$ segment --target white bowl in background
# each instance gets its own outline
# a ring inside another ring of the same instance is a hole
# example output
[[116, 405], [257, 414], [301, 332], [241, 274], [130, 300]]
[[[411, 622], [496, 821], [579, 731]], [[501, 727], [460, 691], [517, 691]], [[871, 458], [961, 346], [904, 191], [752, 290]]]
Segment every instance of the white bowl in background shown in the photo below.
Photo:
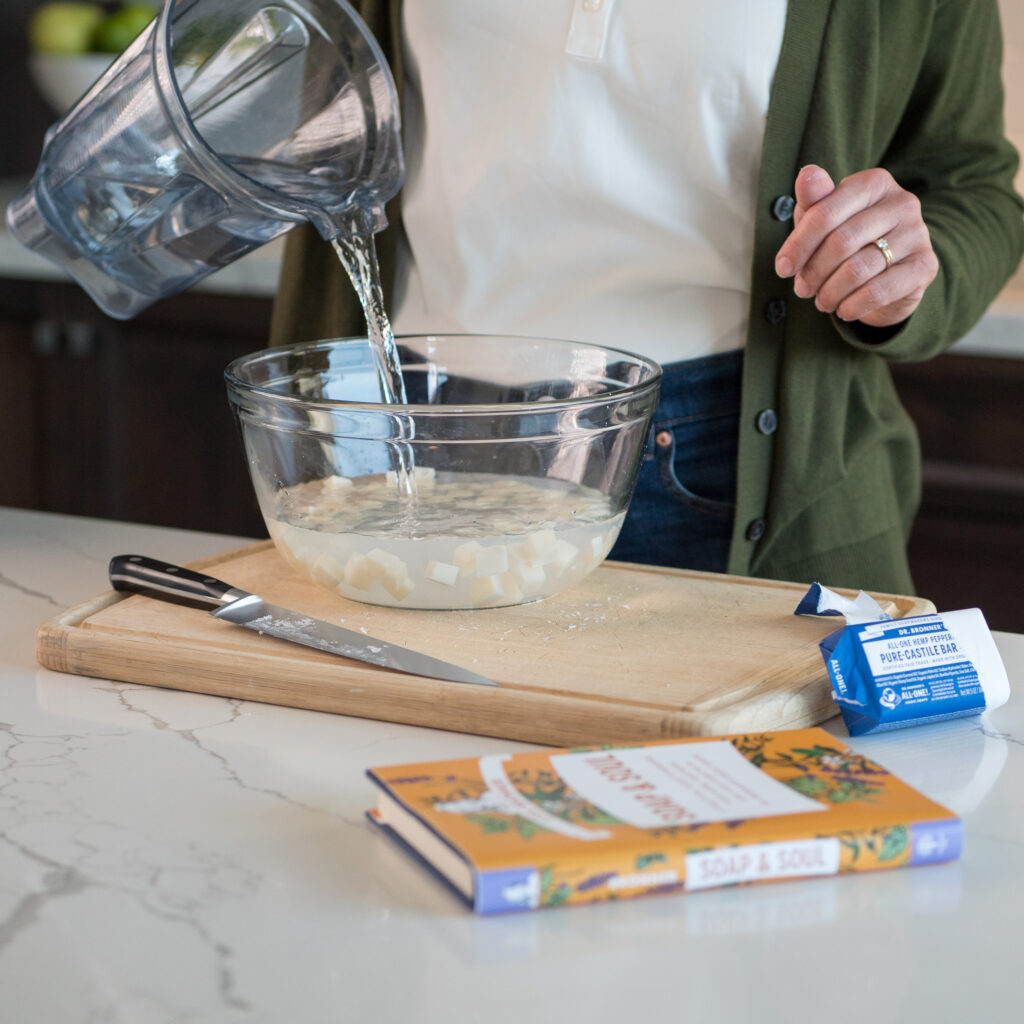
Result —
[[80, 55], [32, 54], [29, 58], [29, 69], [36, 88], [56, 113], [63, 115], [76, 103], [117, 57], [112, 54], [84, 54]]

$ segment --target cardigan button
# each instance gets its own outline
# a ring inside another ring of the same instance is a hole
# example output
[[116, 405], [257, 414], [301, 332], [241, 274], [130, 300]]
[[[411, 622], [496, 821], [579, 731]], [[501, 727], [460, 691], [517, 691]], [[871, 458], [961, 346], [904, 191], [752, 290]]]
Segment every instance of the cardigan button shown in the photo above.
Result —
[[778, 419], [777, 415], [773, 409], [769, 408], [761, 411], [756, 418], [756, 428], [761, 434], [768, 435], [774, 433], [778, 426]]
[[756, 518], [749, 523], [746, 530], [746, 538], [750, 541], [755, 542], [761, 539], [765, 532], [766, 528], [766, 524], [764, 520], [760, 518]]
[[765, 319], [773, 326], [779, 324], [785, 317], [787, 312], [785, 300], [776, 298], [768, 301], [763, 310]]
[[793, 197], [786, 195], [779, 195], [773, 202], [771, 208], [772, 215], [779, 221], [786, 222], [792, 219], [796, 203]]

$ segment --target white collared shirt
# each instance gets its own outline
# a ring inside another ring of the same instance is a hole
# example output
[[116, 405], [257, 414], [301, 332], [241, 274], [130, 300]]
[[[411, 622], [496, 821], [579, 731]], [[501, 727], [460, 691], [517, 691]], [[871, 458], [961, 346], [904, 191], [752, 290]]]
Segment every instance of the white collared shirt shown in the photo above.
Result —
[[[619, 347], [668, 362], [742, 348], [745, 339], [758, 171], [768, 99], [782, 39], [786, 0], [405, 0], [403, 24], [407, 54], [406, 152], [408, 169], [402, 208], [408, 246], [401, 247], [394, 321], [396, 333], [502, 333], [565, 338]], [[606, 29], [600, 60], [567, 53], [595, 46], [594, 27]], [[571, 19], [582, 7], [589, 18], [570, 33]]]

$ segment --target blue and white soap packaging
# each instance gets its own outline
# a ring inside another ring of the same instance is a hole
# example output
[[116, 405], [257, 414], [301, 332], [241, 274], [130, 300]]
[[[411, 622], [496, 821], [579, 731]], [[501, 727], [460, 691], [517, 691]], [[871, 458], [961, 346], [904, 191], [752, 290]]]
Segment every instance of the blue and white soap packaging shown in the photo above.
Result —
[[848, 624], [821, 640], [820, 647], [832, 685], [834, 699], [852, 736], [978, 714], [999, 707], [1009, 699], [1009, 684], [1006, 671], [982, 612], [976, 608], [893, 620], [870, 596], [862, 592], [853, 600], [814, 584], [799, 604], [794, 614], [841, 615]]

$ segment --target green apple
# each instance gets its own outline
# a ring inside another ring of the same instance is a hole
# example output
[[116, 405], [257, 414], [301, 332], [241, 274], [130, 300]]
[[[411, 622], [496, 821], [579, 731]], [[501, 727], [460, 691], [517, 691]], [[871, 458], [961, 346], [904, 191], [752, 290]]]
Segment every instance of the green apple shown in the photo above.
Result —
[[91, 48], [95, 32], [107, 15], [99, 5], [81, 0], [55, 0], [43, 4], [33, 13], [28, 25], [28, 38], [31, 49], [36, 53], [73, 55], [88, 52]]
[[128, 3], [105, 17], [96, 29], [93, 39], [93, 48], [98, 52], [119, 54], [143, 31], [158, 13], [158, 9], [150, 5], [138, 3]]

